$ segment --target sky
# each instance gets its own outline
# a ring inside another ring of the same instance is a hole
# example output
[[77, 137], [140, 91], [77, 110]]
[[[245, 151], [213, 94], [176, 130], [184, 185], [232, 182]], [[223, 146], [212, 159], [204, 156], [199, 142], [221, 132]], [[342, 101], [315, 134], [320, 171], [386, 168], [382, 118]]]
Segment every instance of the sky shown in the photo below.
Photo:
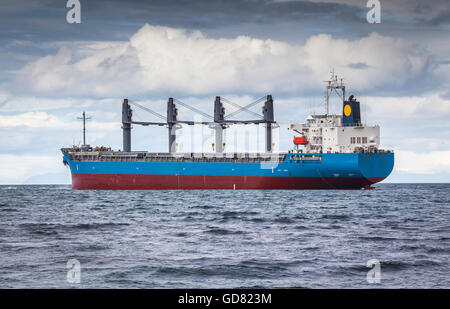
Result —
[[[156, 1], [81, 0], [81, 23], [68, 24], [66, 0], [1, 0], [0, 5], [0, 154], [0, 184], [21, 184], [70, 183], [70, 172], [62, 163], [60, 148], [82, 143], [82, 124], [78, 118], [84, 110], [91, 118], [87, 123], [87, 142], [91, 145], [107, 145], [115, 149], [122, 149], [121, 116], [121, 102], [125, 98], [150, 108], [164, 115], [167, 99], [172, 96], [212, 116], [214, 97], [220, 95], [242, 106], [268, 94], [274, 97], [275, 117], [279, 125], [274, 131], [275, 149], [282, 152], [292, 149], [293, 132], [286, 129], [292, 123], [303, 123], [309, 114], [324, 112], [324, 82], [333, 70], [344, 79], [349, 94], [354, 94], [362, 104], [362, 119], [367, 124], [379, 124], [381, 128], [381, 148], [395, 150], [395, 168], [387, 182], [450, 182], [450, 0], [381, 0], [381, 23], [368, 23], [366, 16], [369, 11], [366, 0], [190, 0]], [[234, 126], [225, 130], [226, 151], [264, 151], [263, 128], [256, 126]], [[167, 130], [162, 127], [132, 127], [132, 150], [167, 151]], [[214, 133], [209, 127], [184, 127], [177, 131], [178, 151], [210, 151]], [[134, 119], [142, 121], [160, 121], [153, 115], [134, 107]], [[179, 119], [205, 121], [184, 108], [179, 105]], [[332, 99], [332, 112], [341, 113], [342, 106], [337, 96]], [[252, 115], [243, 113], [235, 119], [248, 119]], [[234, 112], [234, 107], [227, 105], [226, 113]], [[261, 113], [259, 105], [252, 108], [254, 112]]]

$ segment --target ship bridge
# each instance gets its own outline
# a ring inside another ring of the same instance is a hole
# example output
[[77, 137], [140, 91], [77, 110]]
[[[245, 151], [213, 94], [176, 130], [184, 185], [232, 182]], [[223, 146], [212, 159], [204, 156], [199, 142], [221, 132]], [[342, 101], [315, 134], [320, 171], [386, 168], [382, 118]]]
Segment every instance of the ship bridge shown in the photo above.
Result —
[[[301, 134], [301, 137], [297, 137], [294, 141], [297, 152], [316, 153], [343, 153], [366, 152], [377, 152], [380, 144], [380, 127], [377, 125], [370, 126], [362, 124], [360, 112], [360, 102], [352, 95], [346, 99], [346, 88], [342, 79], [338, 79], [333, 72], [331, 79], [327, 81], [326, 90], [326, 113], [321, 115], [311, 115], [307, 117], [306, 123], [300, 124], [291, 124], [289, 129]], [[332, 91], [336, 92], [341, 91], [343, 102], [342, 115], [329, 114], [329, 100]], [[303, 150], [298, 149], [300, 145], [304, 146]]]

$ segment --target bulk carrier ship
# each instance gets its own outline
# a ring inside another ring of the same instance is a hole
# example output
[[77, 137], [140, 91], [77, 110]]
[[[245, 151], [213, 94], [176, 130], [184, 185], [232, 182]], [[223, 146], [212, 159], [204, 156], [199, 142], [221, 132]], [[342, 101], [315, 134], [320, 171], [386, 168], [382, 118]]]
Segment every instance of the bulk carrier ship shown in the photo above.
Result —
[[[391, 173], [394, 163], [394, 152], [380, 149], [380, 127], [363, 125], [361, 121], [360, 104], [353, 96], [346, 98], [346, 88], [342, 81], [334, 73], [326, 85], [326, 113], [322, 115], [310, 115], [304, 124], [291, 124], [289, 129], [299, 134], [293, 140], [293, 149], [285, 153], [272, 153], [272, 129], [277, 125], [274, 120], [273, 97], [269, 95], [239, 109], [229, 115], [225, 115], [224, 102], [237, 105], [224, 98], [215, 97], [213, 122], [200, 122], [215, 130], [214, 153], [176, 153], [176, 130], [180, 124], [193, 125], [197, 122], [177, 120], [177, 104], [189, 107], [183, 102], [170, 98], [167, 103], [167, 115], [164, 122], [139, 122], [132, 119], [133, 114], [130, 104], [143, 108], [158, 116], [162, 116], [140, 105], [124, 100], [122, 106], [123, 151], [113, 151], [109, 148], [84, 145], [80, 147], [62, 148], [63, 163], [69, 166], [72, 176], [72, 189], [152, 190], [206, 189], [370, 189], [372, 184], [382, 181]], [[224, 153], [223, 131], [233, 124], [265, 124], [265, 153]], [[131, 124], [147, 126], [152, 125], [167, 126], [169, 133], [169, 151], [157, 153], [131, 150]], [[264, 101], [261, 118], [254, 120], [228, 120], [232, 115]], [[342, 93], [343, 104], [342, 115], [329, 114], [330, 95], [334, 91]], [[192, 111], [202, 112], [191, 107]]]

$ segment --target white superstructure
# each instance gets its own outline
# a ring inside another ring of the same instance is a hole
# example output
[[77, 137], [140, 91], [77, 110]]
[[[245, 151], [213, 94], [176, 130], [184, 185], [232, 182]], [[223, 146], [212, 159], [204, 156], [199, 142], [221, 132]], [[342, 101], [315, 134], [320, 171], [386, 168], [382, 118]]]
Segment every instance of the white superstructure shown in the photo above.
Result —
[[[296, 151], [307, 153], [342, 153], [365, 152], [377, 152], [380, 144], [380, 129], [378, 125], [368, 126], [361, 123], [359, 104], [352, 96], [347, 100], [345, 100], [345, 87], [342, 81], [337, 79], [336, 75], [332, 72], [332, 77], [326, 87], [326, 106], [327, 114], [323, 115], [309, 115], [306, 124], [291, 124], [289, 129], [302, 134], [294, 139], [296, 146]], [[343, 96], [343, 115], [328, 115], [330, 90], [342, 90]], [[299, 149], [300, 144], [304, 146], [303, 150]]]

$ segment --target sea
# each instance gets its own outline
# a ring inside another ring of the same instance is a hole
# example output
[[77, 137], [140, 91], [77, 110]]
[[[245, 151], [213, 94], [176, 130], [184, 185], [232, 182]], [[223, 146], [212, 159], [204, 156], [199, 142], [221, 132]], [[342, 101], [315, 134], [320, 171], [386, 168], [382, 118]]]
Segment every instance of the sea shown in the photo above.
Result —
[[236, 190], [182, 191], [79, 191], [65, 185], [0, 185], [0, 288], [256, 288], [450, 288], [450, 184], [397, 184], [381, 183], [373, 190], [244, 191]]

